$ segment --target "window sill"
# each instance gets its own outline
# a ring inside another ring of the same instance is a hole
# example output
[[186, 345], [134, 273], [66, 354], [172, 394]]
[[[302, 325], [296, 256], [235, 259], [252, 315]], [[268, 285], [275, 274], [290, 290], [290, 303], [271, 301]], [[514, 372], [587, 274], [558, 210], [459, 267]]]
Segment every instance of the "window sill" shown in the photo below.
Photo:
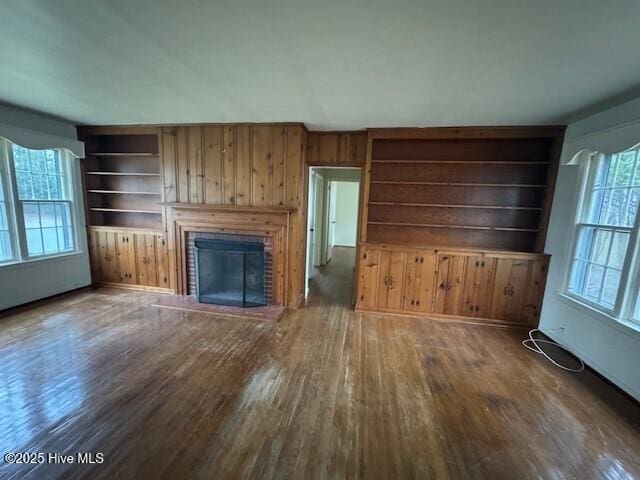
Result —
[[562, 292], [556, 292], [560, 300], [567, 305], [578, 310], [596, 320], [602, 323], [614, 328], [622, 333], [640, 341], [640, 325], [624, 320], [620, 320], [581, 301], [574, 297]]
[[44, 256], [36, 258], [29, 259], [21, 261], [14, 261], [5, 263], [0, 265], [0, 270], [7, 270], [9, 271], [19, 269], [23, 267], [39, 265], [44, 263], [53, 262], [67, 258], [77, 256], [83, 255], [84, 251], [76, 250], [75, 251], [67, 252], [59, 254]]

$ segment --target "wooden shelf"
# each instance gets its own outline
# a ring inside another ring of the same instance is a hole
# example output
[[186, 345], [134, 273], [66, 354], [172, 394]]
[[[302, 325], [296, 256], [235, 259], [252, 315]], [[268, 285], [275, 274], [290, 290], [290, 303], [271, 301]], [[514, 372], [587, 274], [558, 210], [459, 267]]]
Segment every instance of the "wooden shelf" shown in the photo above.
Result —
[[499, 161], [469, 160], [427, 160], [405, 159], [372, 159], [372, 163], [407, 163], [414, 164], [412, 163], [427, 164], [470, 164], [481, 165], [485, 164], [498, 165], [549, 165], [549, 161]]
[[158, 196], [162, 194], [159, 192], [154, 192], [132, 191], [109, 190], [89, 189], [86, 191], [90, 193], [101, 194], [115, 194], [138, 195], [156, 195]]
[[501, 227], [481, 226], [459, 225], [450, 225], [434, 224], [416, 223], [384, 222], [368, 221], [368, 224], [373, 225], [405, 226], [412, 227], [437, 228], [456, 229], [482, 230], [489, 231], [501, 231], [524, 232], [537, 232], [539, 229], [527, 229], [521, 228]]
[[151, 157], [153, 158], [158, 157], [158, 153], [134, 152], [129, 153], [123, 152], [95, 152], [93, 153], [88, 153], [87, 156], [114, 157]]
[[505, 187], [528, 188], [546, 188], [546, 185], [530, 184], [497, 184], [475, 183], [447, 182], [414, 181], [398, 181], [376, 180], [372, 180], [370, 184], [386, 184], [409, 185], [420, 185], [443, 186], [456, 186], [479, 187]]
[[85, 173], [88, 175], [94, 175], [117, 176], [138, 176], [159, 177], [161, 173], [153, 173], [133, 172], [129, 172], [97, 171], [89, 171]]
[[457, 208], [480, 209], [493, 209], [516, 210], [537, 211], [541, 211], [542, 207], [532, 207], [510, 206], [480, 205], [447, 204], [419, 203], [388, 202], [379, 202], [371, 201], [369, 205], [403, 206], [416, 207], [425, 207], [448, 208]]
[[104, 208], [100, 207], [90, 207], [89, 209], [90, 211], [107, 212], [131, 213], [154, 214], [161, 215], [162, 211], [151, 210], [129, 209]]

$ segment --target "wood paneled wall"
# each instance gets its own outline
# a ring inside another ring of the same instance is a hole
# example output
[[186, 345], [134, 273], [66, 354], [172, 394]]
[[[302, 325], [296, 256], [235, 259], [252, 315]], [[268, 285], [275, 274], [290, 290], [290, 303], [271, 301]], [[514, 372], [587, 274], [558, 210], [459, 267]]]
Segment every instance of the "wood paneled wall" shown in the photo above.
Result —
[[305, 160], [307, 133], [302, 125], [286, 124], [226, 124], [220, 125], [166, 126], [162, 128], [161, 143], [165, 202], [214, 205], [233, 205], [241, 207], [284, 207], [297, 209], [290, 220], [287, 249], [288, 257], [288, 284], [287, 298], [290, 306], [295, 307], [302, 301], [304, 290], [304, 259], [306, 247], [306, 175]]
[[362, 166], [366, 163], [367, 132], [310, 132], [308, 137], [307, 150], [307, 164], [313, 166]]

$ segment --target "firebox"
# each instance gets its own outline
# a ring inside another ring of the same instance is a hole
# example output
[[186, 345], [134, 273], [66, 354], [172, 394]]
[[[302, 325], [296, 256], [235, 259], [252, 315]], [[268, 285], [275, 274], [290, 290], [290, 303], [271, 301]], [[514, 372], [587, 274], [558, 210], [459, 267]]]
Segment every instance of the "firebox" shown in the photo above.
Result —
[[246, 307], [261, 306], [266, 305], [265, 286], [265, 263], [264, 244], [251, 242], [205, 239], [196, 238], [194, 243], [195, 263], [196, 295], [201, 303]]

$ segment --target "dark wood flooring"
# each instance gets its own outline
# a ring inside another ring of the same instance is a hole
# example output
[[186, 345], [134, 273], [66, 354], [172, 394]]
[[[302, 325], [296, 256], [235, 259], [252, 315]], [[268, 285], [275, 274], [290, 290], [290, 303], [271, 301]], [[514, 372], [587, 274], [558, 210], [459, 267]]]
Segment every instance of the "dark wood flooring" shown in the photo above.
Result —
[[571, 374], [558, 370], [519, 345], [527, 331], [458, 324], [390, 315], [357, 314], [349, 309], [353, 250], [337, 249], [331, 264], [317, 271], [307, 308], [288, 313], [276, 323], [151, 307], [155, 294], [103, 289], [79, 292], [13, 312], [0, 321], [0, 452], [103, 453], [103, 465], [11, 465], [0, 462], [0, 478], [167, 478], [336, 478], [549, 479], [634, 478], [640, 475], [640, 406], [591, 373]]

